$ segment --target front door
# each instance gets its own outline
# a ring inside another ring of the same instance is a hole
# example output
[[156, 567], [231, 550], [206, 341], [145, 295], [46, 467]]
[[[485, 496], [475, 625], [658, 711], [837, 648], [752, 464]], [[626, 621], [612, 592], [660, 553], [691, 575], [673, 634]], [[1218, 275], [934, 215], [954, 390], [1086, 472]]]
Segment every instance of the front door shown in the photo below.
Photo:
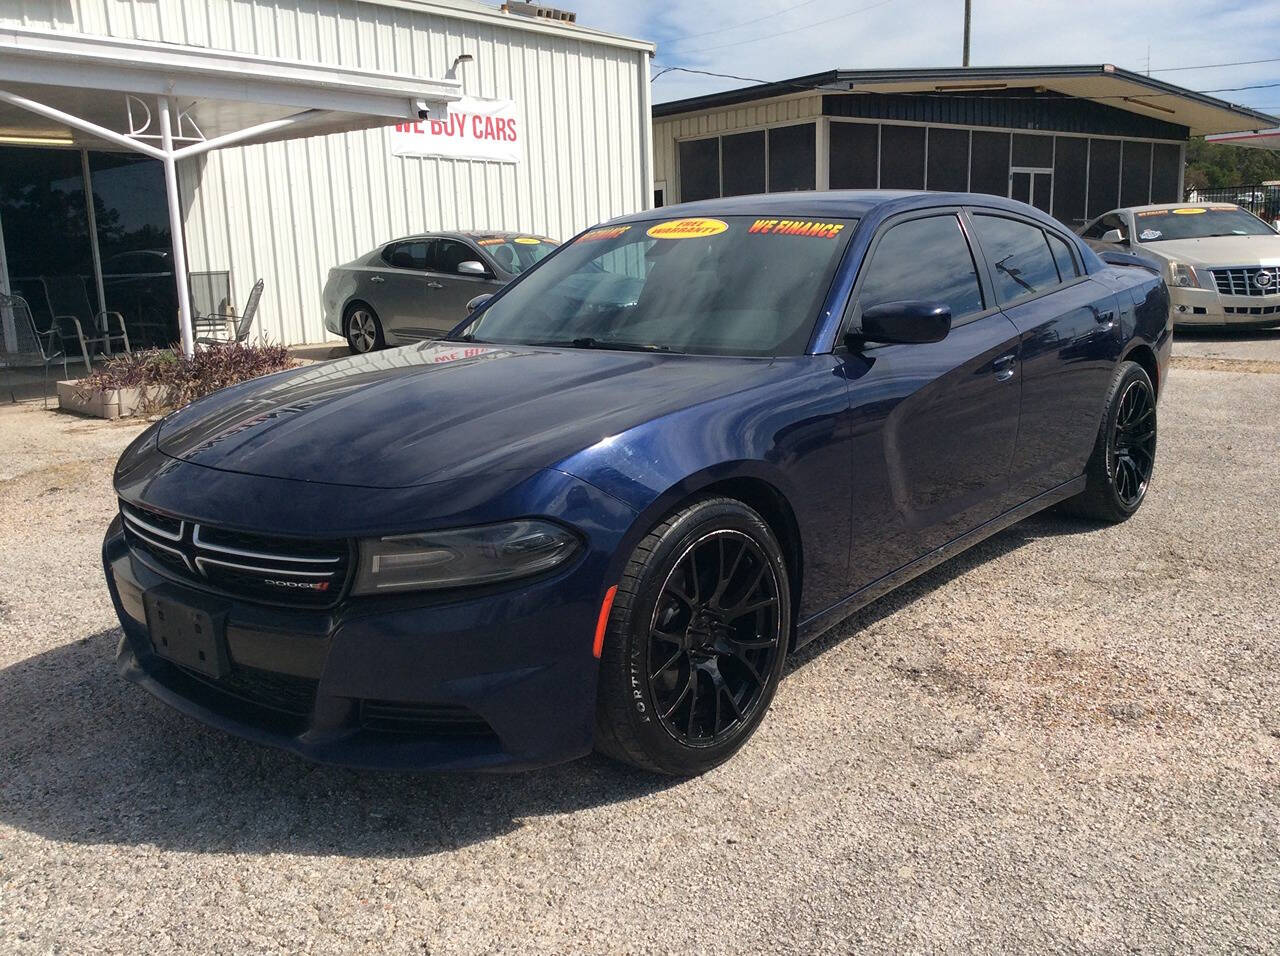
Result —
[[1018, 429], [1021, 379], [1018, 330], [989, 300], [958, 214], [930, 214], [891, 222], [876, 239], [854, 294], [849, 328], [857, 331], [862, 310], [878, 304], [913, 299], [945, 303], [953, 310], [952, 331], [940, 342], [925, 344], [866, 344], [851, 356], [850, 371], [854, 418], [851, 586], [855, 590], [921, 557], [1000, 514]]
[[499, 287], [487, 266], [485, 275], [459, 274], [458, 267], [463, 262], [474, 261], [485, 265], [485, 259], [470, 244], [459, 240], [442, 238], [436, 241], [434, 253], [428, 267], [428, 290], [426, 304], [426, 324], [442, 336], [468, 316], [467, 303], [477, 295], [496, 292]]

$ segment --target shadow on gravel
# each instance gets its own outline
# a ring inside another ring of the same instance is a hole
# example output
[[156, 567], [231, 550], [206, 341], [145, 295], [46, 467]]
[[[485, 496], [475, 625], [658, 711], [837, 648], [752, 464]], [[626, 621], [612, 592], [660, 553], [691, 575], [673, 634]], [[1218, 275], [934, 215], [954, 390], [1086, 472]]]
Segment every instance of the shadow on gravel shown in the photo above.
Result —
[[623, 767], [598, 756], [523, 775], [425, 775], [361, 772], [324, 767], [216, 732], [168, 708], [115, 674], [114, 655], [120, 632], [112, 628], [0, 670], [0, 822], [59, 841], [153, 846], [191, 852], [275, 852], [370, 857], [420, 856], [452, 850], [519, 829], [521, 818], [563, 813], [638, 798], [678, 783]]
[[[112, 628], [0, 670], [0, 821], [20, 829], [60, 841], [154, 846], [192, 852], [275, 852], [370, 857], [420, 856], [452, 850], [516, 830], [522, 818], [575, 811], [639, 798], [680, 783], [633, 770], [598, 757], [521, 775], [418, 775], [348, 771], [308, 764], [295, 756], [238, 740], [178, 714], [115, 675], [114, 656], [119, 631]], [[971, 568], [1012, 551], [1035, 538], [1094, 530], [1098, 526], [1055, 516], [1034, 518], [1007, 530], [870, 605], [795, 656], [789, 669], [805, 666], [827, 648], [923, 596]]]

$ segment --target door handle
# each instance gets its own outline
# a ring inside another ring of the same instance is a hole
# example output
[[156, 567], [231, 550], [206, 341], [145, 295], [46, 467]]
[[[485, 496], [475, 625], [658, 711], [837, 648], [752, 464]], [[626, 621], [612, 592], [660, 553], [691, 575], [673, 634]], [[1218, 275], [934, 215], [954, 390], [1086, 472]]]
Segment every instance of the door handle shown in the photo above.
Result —
[[382, 283], [386, 280], [381, 276], [375, 275], [371, 276], [369, 281], [373, 283]]
[[994, 360], [992, 367], [995, 372], [995, 377], [997, 381], [1006, 381], [1012, 378], [1014, 374], [1014, 367], [1016, 363], [1016, 356], [1013, 354], [1008, 354]]
[[433, 280], [427, 283], [427, 288], [432, 289], [442, 289], [444, 288], [443, 284]]
[[1115, 326], [1115, 310], [1108, 310], [1106, 311], [1099, 311], [1095, 312], [1095, 318], [1104, 331], [1109, 331]]

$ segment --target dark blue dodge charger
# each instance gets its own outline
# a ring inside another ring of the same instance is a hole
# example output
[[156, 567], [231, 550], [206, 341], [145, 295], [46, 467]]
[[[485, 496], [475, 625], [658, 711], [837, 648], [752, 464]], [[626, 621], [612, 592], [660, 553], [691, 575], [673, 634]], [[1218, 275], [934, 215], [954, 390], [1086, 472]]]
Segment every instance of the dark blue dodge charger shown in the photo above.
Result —
[[479, 307], [446, 339], [288, 371], [220, 391], [154, 424], [126, 450], [114, 475], [121, 508], [103, 543], [107, 582], [124, 630], [117, 658], [123, 675], [199, 721], [321, 761], [376, 768], [503, 769], [543, 766], [598, 750], [651, 771], [693, 775], [729, 758], [758, 727], [781, 680], [785, 655], [883, 593], [1008, 525], [1052, 505], [1103, 521], [1123, 521], [1141, 506], [1154, 468], [1157, 400], [1170, 355], [1169, 295], [1160, 277], [1141, 267], [1104, 262], [1063, 226], [1027, 205], [989, 196], [908, 192], [787, 193], [690, 204], [614, 220], [582, 233]]

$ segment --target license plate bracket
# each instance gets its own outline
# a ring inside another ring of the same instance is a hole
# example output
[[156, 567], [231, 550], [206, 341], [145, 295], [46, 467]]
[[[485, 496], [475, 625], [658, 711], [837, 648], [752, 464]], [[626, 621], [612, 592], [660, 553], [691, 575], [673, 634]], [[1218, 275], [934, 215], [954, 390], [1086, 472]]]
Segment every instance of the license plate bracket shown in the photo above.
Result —
[[144, 592], [144, 603], [149, 631], [154, 652], [162, 658], [212, 678], [224, 678], [231, 672], [225, 641], [225, 606], [213, 603], [196, 602], [185, 594], [178, 595], [169, 587], [164, 586]]

